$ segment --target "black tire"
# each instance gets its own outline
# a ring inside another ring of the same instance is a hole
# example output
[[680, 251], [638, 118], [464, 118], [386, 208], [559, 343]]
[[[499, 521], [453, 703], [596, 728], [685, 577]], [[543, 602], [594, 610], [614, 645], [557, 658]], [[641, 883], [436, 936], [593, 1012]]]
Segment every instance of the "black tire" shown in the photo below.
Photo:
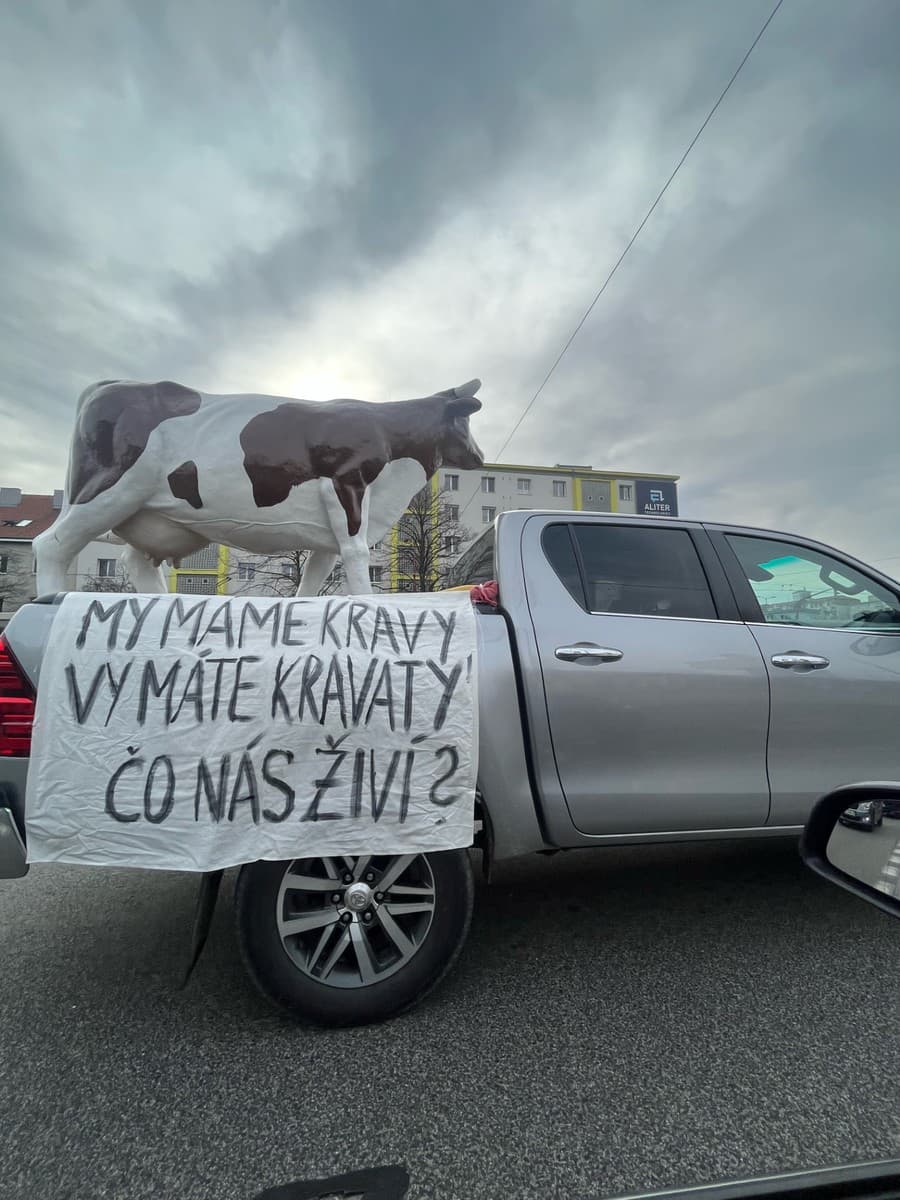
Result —
[[235, 890], [235, 913], [239, 947], [246, 969], [259, 990], [272, 1003], [296, 1020], [326, 1026], [348, 1026], [377, 1022], [396, 1015], [418, 1003], [438, 984], [455, 963], [468, 934], [474, 902], [474, 878], [468, 852], [462, 849], [425, 854], [434, 882], [434, 912], [429, 929], [408, 963], [384, 979], [367, 986], [337, 987], [315, 980], [295, 964], [282, 943], [277, 916], [278, 899], [283, 878], [293, 864], [289, 861], [260, 861], [243, 866]]

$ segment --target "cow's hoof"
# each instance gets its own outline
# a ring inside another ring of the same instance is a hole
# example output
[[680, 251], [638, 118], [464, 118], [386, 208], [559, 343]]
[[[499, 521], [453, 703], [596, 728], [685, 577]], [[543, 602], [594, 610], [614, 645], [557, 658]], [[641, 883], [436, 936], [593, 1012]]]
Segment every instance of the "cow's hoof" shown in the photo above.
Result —
[[466, 938], [473, 908], [474, 885], [468, 852], [457, 850], [405, 856], [312, 857], [285, 862], [261, 861], [243, 866], [236, 886], [235, 901], [239, 946], [249, 974], [266, 998], [299, 1020], [335, 1026], [371, 1023], [396, 1015], [421, 1000], [451, 968]]

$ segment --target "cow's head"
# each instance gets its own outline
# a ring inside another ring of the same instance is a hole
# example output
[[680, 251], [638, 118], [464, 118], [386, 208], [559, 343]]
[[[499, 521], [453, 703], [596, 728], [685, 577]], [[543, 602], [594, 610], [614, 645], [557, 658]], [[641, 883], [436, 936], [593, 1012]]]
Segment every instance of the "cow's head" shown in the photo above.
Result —
[[463, 385], [437, 394], [443, 405], [443, 410], [439, 440], [439, 450], [442, 464], [465, 470], [480, 468], [484, 462], [483, 454], [472, 437], [469, 426], [469, 417], [483, 406], [475, 394], [481, 386], [480, 380], [474, 379]]

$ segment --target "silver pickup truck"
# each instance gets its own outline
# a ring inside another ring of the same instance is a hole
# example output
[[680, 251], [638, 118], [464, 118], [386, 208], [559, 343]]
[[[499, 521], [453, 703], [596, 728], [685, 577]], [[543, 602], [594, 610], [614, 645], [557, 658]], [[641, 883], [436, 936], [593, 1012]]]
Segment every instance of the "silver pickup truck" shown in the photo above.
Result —
[[[681, 520], [549, 511], [504, 513], [460, 561], [460, 582], [498, 581], [499, 607], [478, 606], [480, 749], [475, 845], [488, 875], [493, 862], [521, 854], [626, 843], [799, 834], [815, 799], [841, 785], [861, 779], [900, 779], [899, 705], [900, 585], [871, 567], [821, 544], [782, 533]], [[240, 944], [250, 974], [266, 996], [296, 1016], [343, 1025], [386, 1017], [414, 1003], [435, 985], [456, 958], [465, 940], [473, 905], [472, 855], [464, 850], [414, 856], [313, 859], [249, 864], [241, 869], [234, 894]], [[48, 596], [16, 612], [0, 642], [0, 878], [24, 874], [24, 792], [33, 697], [56, 598]], [[201, 878], [193, 962], [203, 944], [221, 872]]]

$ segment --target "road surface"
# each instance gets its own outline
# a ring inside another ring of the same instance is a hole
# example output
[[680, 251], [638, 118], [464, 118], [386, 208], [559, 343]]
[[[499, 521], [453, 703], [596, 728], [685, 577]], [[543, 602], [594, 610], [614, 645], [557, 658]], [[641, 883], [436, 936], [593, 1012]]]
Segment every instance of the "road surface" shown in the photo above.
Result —
[[896, 981], [900, 972], [900, 923], [814, 876], [800, 865], [795, 845], [772, 841], [622, 849], [530, 859], [502, 868], [493, 887], [480, 889], [471, 939], [455, 971], [425, 1005], [379, 1027], [324, 1032], [296, 1027], [268, 1009], [243, 976], [231, 927], [230, 894], [219, 907], [210, 946], [186, 992], [175, 990], [188, 941], [195, 880], [186, 875], [58, 867], [36, 868], [26, 880], [0, 884], [0, 1100], [0, 1196], [5, 1200], [247, 1200], [265, 1187], [382, 1164], [407, 1163], [413, 1178], [409, 1200], [565, 1200], [900, 1154], [900, 1036], [896, 1019]]

